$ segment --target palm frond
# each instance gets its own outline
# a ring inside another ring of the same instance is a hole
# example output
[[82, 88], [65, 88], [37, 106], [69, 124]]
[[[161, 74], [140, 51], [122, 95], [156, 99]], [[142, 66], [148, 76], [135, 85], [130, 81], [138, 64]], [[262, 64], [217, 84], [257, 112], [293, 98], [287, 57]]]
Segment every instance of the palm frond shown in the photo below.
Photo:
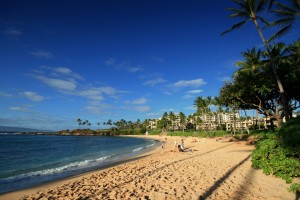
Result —
[[292, 28], [292, 24], [290, 24], [286, 26], [275, 33], [267, 40], [268, 43], [276, 38], [278, 38], [285, 34]]
[[268, 10], [270, 11], [272, 6], [274, 2], [274, 0], [269, 0]]
[[234, 12], [236, 12], [232, 14], [228, 17], [249, 17], [249, 13], [245, 12], [245, 11], [234, 8], [229, 8], [226, 10], [229, 10]]
[[280, 25], [285, 26], [292, 23], [297, 19], [293, 17], [286, 17], [288, 18], [283, 18], [270, 23], [269, 26], [275, 26], [279, 25], [280, 27]]
[[274, 4], [275, 4], [280, 8], [287, 11], [294, 12], [298, 12], [296, 10], [284, 4], [278, 2], [274, 2]]
[[239, 7], [245, 9], [247, 9], [247, 7], [244, 2], [243, 0], [231, 0], [235, 3], [238, 4]]
[[267, 26], [270, 26], [270, 23], [263, 18], [259, 16], [256, 17]]
[[244, 20], [234, 25], [228, 30], [221, 33], [221, 37], [222, 36], [227, 33], [239, 28], [244, 25], [247, 21], [248, 20]]
[[256, 11], [258, 12], [263, 11], [266, 5], [266, 0], [260, 0], [258, 5], [257, 6]]
[[296, 16], [298, 14], [299, 15], [296, 10], [291, 11], [283, 10], [273, 10], [270, 12], [277, 14], [279, 16], [285, 16], [283, 17], [287, 16], [289, 17]]

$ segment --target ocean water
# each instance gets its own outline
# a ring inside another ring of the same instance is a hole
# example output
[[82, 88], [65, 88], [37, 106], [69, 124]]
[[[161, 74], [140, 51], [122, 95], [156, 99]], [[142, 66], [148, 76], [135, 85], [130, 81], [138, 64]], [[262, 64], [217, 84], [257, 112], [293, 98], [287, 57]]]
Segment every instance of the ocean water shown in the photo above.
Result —
[[117, 162], [126, 160], [157, 146], [160, 143], [154, 140], [138, 138], [124, 137], [92, 136], [47, 136], [29, 135], [7, 134], [0, 134], [0, 193], [12, 191], [34, 186], [43, 183], [60, 179], [110, 165]]

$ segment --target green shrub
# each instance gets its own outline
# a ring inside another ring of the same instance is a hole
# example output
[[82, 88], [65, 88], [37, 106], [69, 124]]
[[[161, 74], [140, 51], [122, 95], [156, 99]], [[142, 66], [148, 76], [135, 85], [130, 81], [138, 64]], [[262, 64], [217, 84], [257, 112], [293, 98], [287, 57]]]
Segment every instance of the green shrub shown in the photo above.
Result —
[[278, 133], [279, 133], [279, 136], [282, 140], [284, 144], [285, 145], [289, 147], [296, 148], [300, 149], [300, 117], [298, 117], [288, 121], [287, 123], [282, 126]]
[[[273, 139], [272, 137], [259, 141], [256, 145], [256, 149], [252, 153], [252, 166], [255, 168], [261, 168], [265, 174], [272, 174], [283, 179], [288, 183], [292, 183], [292, 180], [297, 177], [300, 177], [300, 161], [295, 158], [295, 152], [293, 149], [287, 148], [283, 145], [279, 139], [273, 136]], [[295, 189], [296, 186], [292, 185], [295, 187], [290, 190]]]

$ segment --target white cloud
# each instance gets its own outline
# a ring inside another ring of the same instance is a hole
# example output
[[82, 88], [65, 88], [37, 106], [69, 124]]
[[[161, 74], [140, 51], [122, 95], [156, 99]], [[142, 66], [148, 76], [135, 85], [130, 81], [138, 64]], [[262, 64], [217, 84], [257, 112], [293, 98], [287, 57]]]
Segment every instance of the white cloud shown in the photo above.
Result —
[[150, 56], [151, 59], [155, 61], [160, 63], [164, 63], [165, 61], [163, 58], [154, 56]]
[[151, 110], [151, 107], [149, 106], [137, 106], [133, 108], [135, 109], [134, 110], [138, 111], [139, 112], [147, 112]]
[[97, 88], [90, 88], [92, 89], [81, 90], [83, 91], [78, 91], [74, 94], [77, 95], [88, 98], [88, 99], [97, 100], [103, 100], [103, 96], [101, 95], [102, 91]]
[[160, 77], [153, 79], [147, 81], [143, 83], [143, 85], [150, 86], [152, 87], [158, 84], [161, 84], [167, 82], [166, 80]]
[[60, 75], [64, 75], [75, 79], [82, 80], [83, 80], [82, 76], [81, 76], [78, 74], [74, 72], [70, 69], [65, 67], [59, 67], [55, 68], [47, 67], [48, 69], [52, 70]]
[[198, 94], [204, 91], [202, 90], [191, 90], [186, 92], [189, 94]]
[[126, 101], [127, 104], [133, 104], [140, 105], [144, 104], [149, 100], [145, 98], [139, 98], [137, 99], [136, 99], [132, 101]]
[[22, 32], [18, 30], [14, 29], [7, 29], [7, 31], [6, 29], [4, 33], [7, 35], [12, 36], [21, 36], [22, 34]]
[[44, 100], [44, 97], [39, 95], [34, 92], [27, 91], [25, 92], [19, 93], [22, 95], [26, 97], [32, 101], [37, 101], [35, 102], [42, 101]]
[[125, 60], [121, 62], [117, 62], [116, 59], [112, 58], [107, 59], [104, 63], [105, 65], [114, 67], [115, 69], [120, 70], [126, 70], [130, 73], [135, 73], [140, 72], [144, 70], [144, 67], [140, 66], [141, 65], [135, 66], [133, 66], [130, 62]]
[[199, 87], [207, 83], [202, 79], [196, 79], [194, 80], [181, 80], [172, 84], [171, 85], [171, 86], [176, 88], [189, 87]]
[[204, 91], [202, 90], [190, 90], [186, 92], [186, 93], [182, 98], [186, 99], [195, 98], [195, 94], [196, 95]]
[[25, 107], [10, 107], [9, 109], [14, 111], [25, 112], [29, 112], [29, 110]]
[[54, 70], [60, 73], [65, 74], [71, 74], [72, 72], [72, 70], [68, 68], [63, 67], [59, 67], [57, 68], [53, 68]]
[[114, 66], [116, 62], [116, 60], [112, 58], [110, 58], [104, 62], [106, 64], [104, 65], [110, 66]]
[[33, 76], [36, 78], [40, 80], [49, 86], [55, 89], [67, 91], [74, 91], [76, 88], [77, 87], [75, 82], [72, 81], [68, 81], [54, 78], [48, 78], [44, 76]]
[[142, 67], [128, 67], [127, 70], [131, 73], [135, 73], [143, 71], [145, 69]]
[[10, 98], [14, 97], [13, 96], [13, 95], [8, 93], [2, 92], [0, 92], [0, 96]]
[[216, 79], [222, 82], [226, 82], [231, 80], [231, 78], [227, 76], [223, 76], [225, 77], [219, 77]]
[[37, 57], [42, 58], [47, 58], [48, 59], [53, 58], [53, 54], [51, 52], [42, 50], [38, 50], [38, 51], [31, 52], [29, 53]]
[[89, 99], [94, 100], [100, 101], [104, 99], [103, 95], [107, 95], [107, 96], [115, 98], [117, 97], [119, 93], [122, 93], [122, 91], [119, 91], [111, 87], [107, 87], [109, 86], [105, 87], [94, 87], [86, 88], [86, 89], [74, 92], [73, 95], [81, 96]]
[[115, 89], [111, 87], [107, 86], [105, 87], [99, 87], [99, 90], [104, 93], [108, 95], [115, 95], [120, 91], [118, 91]]
[[90, 101], [89, 103], [88, 101], [88, 105], [85, 108], [89, 113], [99, 115], [107, 114], [106, 108], [107, 109], [112, 109], [112, 106], [102, 103], [98, 101]]
[[196, 96], [187, 94], [185, 95], [181, 98], [187, 99], [194, 98]]

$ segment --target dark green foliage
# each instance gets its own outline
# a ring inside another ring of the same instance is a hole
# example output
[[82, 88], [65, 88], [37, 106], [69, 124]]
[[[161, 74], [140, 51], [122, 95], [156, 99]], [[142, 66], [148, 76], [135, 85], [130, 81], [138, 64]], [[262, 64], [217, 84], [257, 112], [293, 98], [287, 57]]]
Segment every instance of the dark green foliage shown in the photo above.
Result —
[[279, 131], [279, 136], [282, 140], [285, 146], [298, 149], [300, 152], [300, 117], [297, 117], [297, 118], [289, 120]]
[[284, 179], [287, 183], [293, 183], [290, 187], [290, 191], [295, 191], [299, 190], [299, 184], [294, 183], [293, 182], [294, 178], [300, 177], [300, 169], [299, 150], [286, 145], [276, 133], [274, 134], [263, 133], [259, 135], [261, 139], [256, 145], [256, 149], [252, 153], [252, 165], [254, 168], [258, 168], [262, 169], [265, 174], [271, 174]]

